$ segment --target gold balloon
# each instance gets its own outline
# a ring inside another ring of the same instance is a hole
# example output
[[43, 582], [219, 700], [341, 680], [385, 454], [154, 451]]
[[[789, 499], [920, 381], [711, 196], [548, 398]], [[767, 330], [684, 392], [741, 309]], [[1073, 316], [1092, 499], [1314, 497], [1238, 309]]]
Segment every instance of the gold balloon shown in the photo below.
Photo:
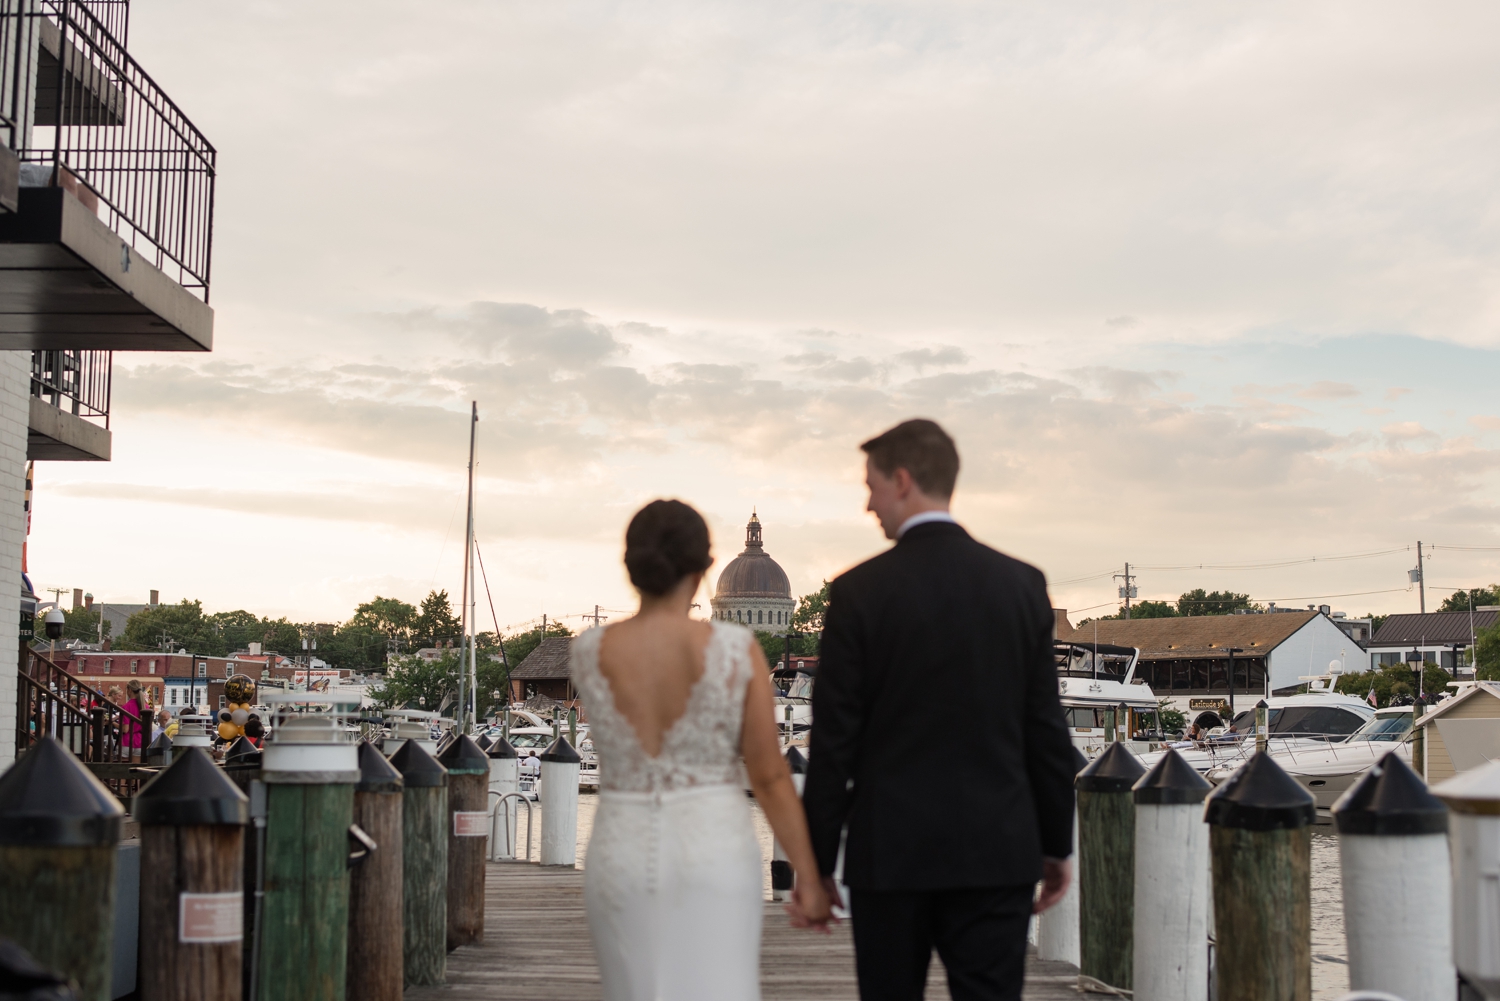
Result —
[[220, 737], [227, 741], [231, 741], [241, 735], [242, 728], [232, 723], [220, 723], [218, 727], [218, 732]]

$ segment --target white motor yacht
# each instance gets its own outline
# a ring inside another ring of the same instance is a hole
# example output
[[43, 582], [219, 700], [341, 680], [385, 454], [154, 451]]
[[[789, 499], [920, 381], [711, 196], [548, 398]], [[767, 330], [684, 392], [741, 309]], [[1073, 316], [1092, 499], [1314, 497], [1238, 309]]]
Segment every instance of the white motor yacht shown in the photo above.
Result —
[[[1145, 717], [1150, 717], [1153, 727], [1159, 704], [1149, 685], [1134, 679], [1140, 653], [1137, 648], [1097, 644], [1054, 641], [1054, 653], [1059, 681], [1059, 693], [1074, 745], [1091, 758], [1102, 751], [1107, 741], [1106, 727], [1110, 712], [1114, 713], [1117, 732], [1129, 736], [1147, 728]], [[1148, 744], [1132, 741], [1135, 751], [1145, 750]]]
[[[1396, 706], [1375, 711], [1370, 719], [1352, 734], [1338, 739], [1301, 736], [1280, 736], [1273, 732], [1268, 735], [1267, 751], [1288, 774], [1313, 795], [1321, 818], [1327, 820], [1332, 806], [1373, 764], [1389, 753], [1395, 753], [1410, 764], [1412, 752], [1410, 737], [1413, 721], [1412, 706]], [[1221, 760], [1205, 776], [1215, 785], [1220, 784], [1248, 759], [1256, 745], [1253, 738], [1241, 742], [1236, 758]]]

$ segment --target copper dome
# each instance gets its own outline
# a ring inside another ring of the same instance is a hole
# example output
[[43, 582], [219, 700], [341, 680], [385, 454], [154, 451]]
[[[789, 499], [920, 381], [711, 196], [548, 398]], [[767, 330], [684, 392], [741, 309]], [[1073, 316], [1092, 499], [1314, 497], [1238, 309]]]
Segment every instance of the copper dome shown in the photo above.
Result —
[[753, 512], [752, 517], [747, 525], [746, 549], [724, 568], [717, 581], [715, 593], [717, 598], [791, 598], [791, 588], [789, 579], [784, 571], [764, 550], [761, 535], [761, 525]]

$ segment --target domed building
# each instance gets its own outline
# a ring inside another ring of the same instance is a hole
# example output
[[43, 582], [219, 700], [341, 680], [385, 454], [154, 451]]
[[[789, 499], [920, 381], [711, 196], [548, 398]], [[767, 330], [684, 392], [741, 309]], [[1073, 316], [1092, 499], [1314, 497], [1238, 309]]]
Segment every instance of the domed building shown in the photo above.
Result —
[[764, 551], [761, 524], [754, 512], [747, 526], [745, 550], [728, 564], [719, 575], [712, 604], [714, 618], [744, 624], [758, 631], [783, 632], [787, 629], [795, 606], [787, 573]]

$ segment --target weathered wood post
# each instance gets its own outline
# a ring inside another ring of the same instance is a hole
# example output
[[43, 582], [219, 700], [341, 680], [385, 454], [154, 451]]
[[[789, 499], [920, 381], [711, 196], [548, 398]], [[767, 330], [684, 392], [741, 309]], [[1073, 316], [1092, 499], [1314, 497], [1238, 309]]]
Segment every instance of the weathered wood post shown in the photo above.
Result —
[[[1061, 900], [1037, 919], [1037, 944], [1039, 957], [1045, 960], [1066, 962], [1074, 966], [1080, 966], [1080, 948], [1079, 879], [1076, 870], [1074, 877]], [[1079, 827], [1075, 801], [1075, 812], [1072, 837], [1073, 843], [1072, 857], [1076, 868], [1079, 854]], [[1075, 774], [1088, 766], [1088, 759], [1074, 746]]]
[[117, 851], [124, 811], [113, 795], [58, 741], [46, 734], [0, 778], [0, 937], [11, 939], [45, 967], [75, 979], [82, 1001], [106, 1001], [110, 998], [112, 926], [116, 880]]
[[489, 759], [467, 735], [459, 735], [438, 758], [449, 774], [448, 798], [447, 915], [446, 941], [448, 950], [483, 941], [485, 892], [485, 849], [489, 828], [488, 801]]
[[1132, 787], [1146, 771], [1136, 757], [1121, 742], [1113, 741], [1104, 752], [1079, 773], [1075, 781], [1079, 830], [1080, 930], [1080, 976], [1119, 990], [1131, 990], [1132, 980], [1135, 825]]
[[242, 997], [244, 968], [242, 958], [244, 931], [243, 846], [249, 800], [201, 748], [191, 747], [141, 789], [134, 802], [133, 816], [141, 826], [140, 949], [138, 980], [141, 1001], [198, 1001], [209, 998], [237, 1001]]
[[1315, 800], [1266, 753], [1256, 753], [1208, 797], [1204, 817], [1210, 828], [1215, 923], [1218, 928], [1215, 979], [1218, 1001], [1309, 1001], [1311, 994], [1311, 966], [1310, 827], [1316, 820]]
[[262, 777], [268, 795], [262, 907], [257, 982], [260, 997], [282, 1001], [344, 1001], [346, 990], [349, 884], [348, 865], [355, 785], [360, 778], [355, 745], [347, 742], [337, 721], [329, 713], [283, 717], [277, 723], [263, 750]]
[[[773, 841], [773, 855], [770, 864], [770, 872], [773, 901], [782, 901], [787, 900], [794, 886], [794, 872], [778, 839]], [[786, 749], [784, 756], [790, 771], [793, 784], [799, 798], [803, 792], [808, 764], [807, 759], [798, 747], [792, 746]]]
[[[541, 777], [542, 829], [540, 860], [542, 865], [574, 866], [576, 860], [580, 757], [565, 737], [557, 736], [541, 756]], [[558, 724], [554, 717], [554, 730]]]
[[1115, 741], [1116, 735], [1116, 709], [1112, 706], [1105, 709], [1104, 713], [1105, 717], [1105, 723], [1104, 727], [1105, 731], [1104, 738], [1107, 743]]
[[166, 767], [172, 763], [173, 741], [163, 730], [147, 747], [144, 758], [144, 765], [155, 767]]
[[404, 976], [407, 985], [435, 985], [444, 983], [446, 975], [448, 773], [416, 739], [407, 739], [389, 761], [401, 773], [403, 782], [402, 832], [403, 848], [403, 950]]
[[1450, 1001], [1455, 993], [1456, 974], [1452, 958], [1450, 874], [1447, 807], [1427, 790], [1425, 784], [1395, 753], [1389, 753], [1340, 798], [1332, 810], [1339, 837], [1345, 926], [1351, 990], [1385, 991], [1410, 1001]]
[[1265, 751], [1268, 746], [1268, 703], [1262, 698], [1255, 707], [1256, 747], [1257, 751]]
[[401, 774], [370, 742], [362, 741], [358, 747], [359, 782], [354, 789], [354, 821], [379, 847], [351, 870], [346, 998], [350, 1001], [400, 1001], [404, 990], [402, 908], [402, 811], [403, 783]]
[[1135, 995], [1146, 1001], [1208, 1001], [1209, 837], [1202, 819], [1202, 802], [1213, 787], [1179, 754], [1170, 748], [1134, 786], [1135, 836], [1133, 973]]
[[1461, 982], [1469, 991], [1460, 997], [1480, 996], [1493, 1001], [1500, 998], [1500, 866], [1500, 761], [1495, 761], [1457, 775], [1435, 786], [1432, 792], [1446, 804], [1451, 812], [1449, 828], [1452, 848], [1453, 958]]
[[493, 739], [486, 749], [489, 769], [489, 806], [498, 802], [503, 824], [508, 832], [502, 840], [502, 844], [489, 846], [491, 855], [496, 858], [521, 856], [516, 849], [517, 817], [519, 810], [515, 799], [503, 799], [509, 794], [519, 792], [519, 759], [514, 747], [501, 735]]

